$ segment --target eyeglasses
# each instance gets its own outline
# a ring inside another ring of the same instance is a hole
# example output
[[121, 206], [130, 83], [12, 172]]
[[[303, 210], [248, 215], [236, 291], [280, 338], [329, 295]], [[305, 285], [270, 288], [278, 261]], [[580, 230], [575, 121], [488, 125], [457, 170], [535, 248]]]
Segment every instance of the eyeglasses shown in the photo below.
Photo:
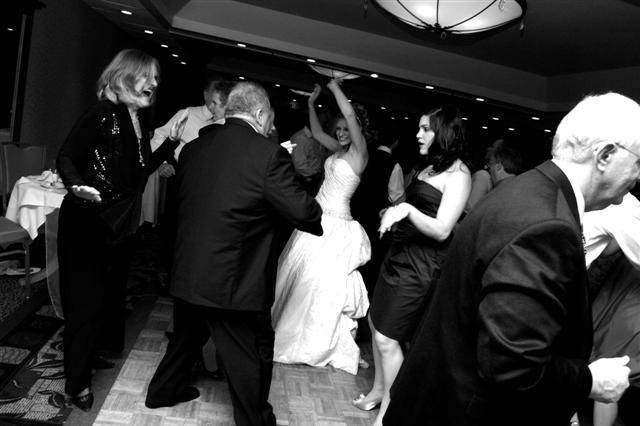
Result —
[[614, 145], [634, 155], [639, 161], [640, 159], [640, 154], [639, 154], [628, 148], [617, 142], [614, 142]]

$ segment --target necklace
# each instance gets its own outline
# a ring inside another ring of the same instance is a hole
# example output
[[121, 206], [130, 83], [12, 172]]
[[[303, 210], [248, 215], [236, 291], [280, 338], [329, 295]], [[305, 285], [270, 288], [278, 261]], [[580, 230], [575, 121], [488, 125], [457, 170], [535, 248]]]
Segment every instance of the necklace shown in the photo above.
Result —
[[141, 131], [139, 122], [137, 114], [137, 111], [133, 111], [129, 110], [130, 114], [134, 131], [136, 135], [137, 142], [138, 158], [138, 162], [141, 167], [145, 168], [145, 163], [142, 151]]

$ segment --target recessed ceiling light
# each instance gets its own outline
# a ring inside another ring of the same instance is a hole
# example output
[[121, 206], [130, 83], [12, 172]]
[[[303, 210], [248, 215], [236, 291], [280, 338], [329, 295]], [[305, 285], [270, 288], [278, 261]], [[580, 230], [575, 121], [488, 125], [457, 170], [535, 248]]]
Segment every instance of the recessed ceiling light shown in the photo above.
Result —
[[487, 130], [489, 128], [486, 126], [482, 126], [482, 130], [483, 129]]
[[240, 47], [245, 48], [247, 47], [246, 44], [242, 43], [237, 43], [237, 46]]
[[391, 120], [395, 120], [395, 117], [393, 116], [392, 115]]
[[351, 99], [348, 99], [348, 102], [351, 102]]
[[544, 132], [549, 133], [551, 133], [551, 130], [549, 129], [544, 129]]
[[14, 30], [14, 28], [10, 27], [8, 27], [7, 30], [11, 32], [15, 31]]
[[149, 30], [144, 30], [145, 33], [151, 35], [153, 34], [153, 31]]
[[276, 82], [275, 87], [281, 87], [279, 83], [278, 85]]
[[541, 120], [540, 119], [540, 118], [536, 116], [532, 116], [531, 119], [537, 121]]
[[245, 77], [241, 76], [237, 77], [241, 80], [245, 80]]
[[174, 53], [170, 56], [177, 58], [179, 57], [179, 55]]
[[404, 116], [404, 119], [407, 120], [410, 118], [408, 116]]
[[310, 63], [315, 63], [316, 61], [316, 60], [311, 58], [307, 58], [306, 61]]
[[166, 44], [161, 44], [160, 46], [163, 48], [167, 48], [170, 47]]
[[132, 12], [127, 10], [121, 10], [121, 13], [125, 15], [132, 15]]
[[508, 130], [511, 131], [515, 131], [515, 128], [509, 127]]
[[186, 65], [186, 62], [184, 61], [179, 62], [183, 65]]
[[434, 86], [429, 85], [425, 85], [425, 88], [429, 90], [433, 90], [434, 88]]
[[484, 98], [476, 97], [475, 100], [479, 102], [484, 102], [485, 100]]
[[462, 117], [462, 120], [466, 121], [469, 119], [466, 117]]
[[321, 108], [322, 108], [322, 104], [319, 104], [318, 107]]
[[373, 78], [378, 78], [379, 76], [378, 74], [374, 73], [373, 73], [369, 75]]
[[494, 116], [494, 117], [491, 118], [495, 121], [499, 121], [499, 118]]
[[382, 106], [379, 108], [382, 110], [386, 110], [386, 107]]

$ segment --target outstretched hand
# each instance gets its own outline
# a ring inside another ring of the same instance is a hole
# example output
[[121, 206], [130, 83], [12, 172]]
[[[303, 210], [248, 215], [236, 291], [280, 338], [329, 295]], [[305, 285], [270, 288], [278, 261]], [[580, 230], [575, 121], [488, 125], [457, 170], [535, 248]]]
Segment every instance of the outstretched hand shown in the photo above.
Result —
[[308, 102], [311, 107], [315, 102], [316, 100], [319, 96], [321, 91], [321, 87], [319, 84], [315, 84], [314, 86], [314, 90], [313, 91], [309, 97]]
[[74, 185], [70, 188], [72, 193], [76, 196], [80, 198], [85, 199], [90, 201], [101, 202], [101, 196], [99, 191], [93, 187], [85, 185]]
[[331, 90], [333, 91], [334, 90], [339, 89], [339, 85], [343, 82], [343, 79], [339, 78], [333, 78], [327, 83], [327, 87]]
[[178, 120], [172, 124], [169, 133], [169, 138], [173, 141], [177, 141], [181, 139], [186, 123], [187, 119], [189, 115], [189, 112], [186, 108]]
[[395, 206], [389, 208], [384, 211], [381, 221], [379, 229], [379, 237], [381, 238], [385, 233], [389, 231], [394, 224], [400, 221], [409, 215], [409, 207], [406, 203], [402, 203]]

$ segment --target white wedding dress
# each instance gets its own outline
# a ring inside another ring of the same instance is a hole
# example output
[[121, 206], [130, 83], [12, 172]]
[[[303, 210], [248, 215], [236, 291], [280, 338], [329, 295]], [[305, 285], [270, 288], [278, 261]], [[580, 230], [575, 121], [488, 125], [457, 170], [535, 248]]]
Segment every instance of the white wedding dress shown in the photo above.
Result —
[[350, 215], [350, 199], [361, 180], [346, 161], [334, 154], [325, 161], [325, 179], [316, 198], [323, 210], [322, 222], [323, 236], [315, 236], [295, 229], [279, 259], [278, 271], [272, 315], [275, 332], [274, 361], [282, 363], [303, 363], [314, 366], [325, 366], [329, 364], [352, 374], [357, 374], [360, 351], [353, 338], [357, 327], [356, 319], [366, 316], [369, 305], [366, 289], [357, 268], [370, 259], [370, 243], [364, 230]]

